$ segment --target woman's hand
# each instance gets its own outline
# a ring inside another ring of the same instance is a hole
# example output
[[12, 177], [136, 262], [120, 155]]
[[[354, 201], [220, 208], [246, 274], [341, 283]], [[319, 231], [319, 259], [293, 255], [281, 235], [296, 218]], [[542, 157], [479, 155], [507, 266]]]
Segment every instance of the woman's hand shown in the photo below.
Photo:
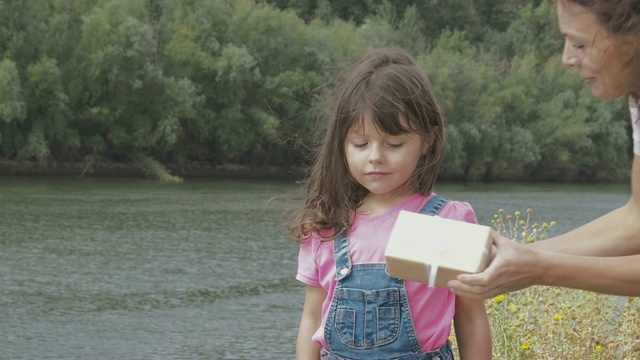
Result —
[[456, 295], [478, 299], [487, 299], [505, 293], [522, 289], [538, 283], [541, 270], [541, 259], [540, 252], [519, 244], [514, 241], [501, 236], [497, 232], [492, 232], [493, 244], [490, 256], [490, 263], [485, 271], [475, 274], [463, 274], [458, 276], [456, 280], [452, 280], [447, 284]]

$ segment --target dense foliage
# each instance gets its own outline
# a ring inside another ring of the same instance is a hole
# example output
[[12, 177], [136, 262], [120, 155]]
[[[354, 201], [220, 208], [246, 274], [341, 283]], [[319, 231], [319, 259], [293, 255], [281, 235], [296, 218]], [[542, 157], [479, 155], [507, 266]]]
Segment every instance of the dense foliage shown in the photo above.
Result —
[[[534, 286], [520, 291], [497, 296], [485, 302], [490, 321], [493, 344], [493, 357], [497, 359], [521, 360], [528, 359], [635, 359], [640, 352], [640, 339], [637, 335], [640, 324], [640, 298], [609, 295], [562, 287]], [[502, 208], [491, 222], [492, 226], [504, 236], [520, 243], [528, 243], [545, 240], [556, 222], [533, 223], [533, 209], [529, 208], [524, 214], [517, 210], [512, 214], [506, 214]], [[457, 342], [452, 331], [454, 352], [457, 352]]]
[[573, 71], [561, 68], [560, 55], [562, 40], [555, 27], [555, 8], [546, 1], [502, 0], [357, 0], [347, 2], [332, 0], [53, 0], [26, 1], [0, 0], [0, 155], [3, 159], [94, 163], [102, 161], [139, 162], [157, 176], [163, 172], [162, 164], [189, 163], [298, 166], [304, 163], [319, 136], [313, 131], [322, 106], [321, 85], [329, 83], [336, 68], [369, 48], [384, 45], [399, 45], [411, 51], [427, 71], [447, 112], [449, 145], [442, 175], [444, 179], [481, 180], [617, 180], [626, 175], [629, 159], [628, 116], [621, 102], [598, 102]]

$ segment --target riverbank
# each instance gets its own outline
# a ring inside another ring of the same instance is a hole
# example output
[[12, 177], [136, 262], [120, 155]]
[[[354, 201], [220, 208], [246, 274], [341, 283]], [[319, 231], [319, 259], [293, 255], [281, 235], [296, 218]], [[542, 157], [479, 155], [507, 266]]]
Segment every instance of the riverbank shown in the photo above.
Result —
[[[119, 162], [100, 160], [101, 161], [89, 160], [84, 162], [48, 161], [33, 161], [0, 159], [0, 176], [49, 176], [91, 178], [149, 178], [158, 179], [163, 177], [150, 175], [151, 171], [138, 161]], [[270, 166], [252, 166], [228, 163], [224, 164], [212, 164], [208, 162], [187, 161], [182, 163], [158, 164], [163, 176], [168, 173], [169, 177], [180, 179], [208, 178], [215, 179], [268, 180], [298, 181], [304, 177], [304, 169], [300, 167]], [[461, 178], [440, 172], [438, 176], [438, 182], [459, 183], [495, 183], [512, 182], [535, 183], [568, 183], [580, 184], [587, 183], [628, 184], [628, 174], [618, 180], [600, 181], [585, 177], [560, 181], [554, 178], [550, 179], [523, 179], [504, 173], [505, 177], [499, 180], [489, 181], [482, 181], [478, 178], [468, 181]]]
[[[41, 162], [35, 161], [0, 160], [0, 176], [50, 176], [73, 177], [109, 177], [144, 178], [148, 177], [139, 162], [97, 162], [93, 163], [48, 161]], [[206, 162], [187, 162], [179, 164], [165, 164], [166, 169], [173, 175], [182, 178], [214, 178], [295, 180], [300, 178], [301, 173], [300, 169], [271, 166], [248, 166], [233, 164], [212, 165]]]

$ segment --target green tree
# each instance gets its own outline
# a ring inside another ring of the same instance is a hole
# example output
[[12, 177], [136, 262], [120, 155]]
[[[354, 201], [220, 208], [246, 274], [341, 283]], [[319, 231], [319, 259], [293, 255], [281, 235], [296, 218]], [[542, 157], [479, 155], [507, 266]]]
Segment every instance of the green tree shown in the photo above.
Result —
[[397, 8], [389, 0], [383, 0], [381, 4], [375, 7], [375, 13], [365, 20], [364, 24], [358, 29], [363, 35], [368, 43], [374, 47], [393, 45], [403, 47], [413, 54], [421, 54], [426, 52], [428, 44], [427, 39], [422, 35], [423, 21], [416, 7], [414, 5], [407, 7], [401, 17], [397, 12]]
[[538, 120], [530, 124], [540, 148], [541, 160], [534, 176], [552, 180], [562, 181], [579, 179], [592, 181], [599, 180], [610, 180], [620, 174], [620, 170], [628, 160], [628, 140], [626, 132], [628, 114], [624, 114], [619, 102], [606, 103], [594, 98], [579, 78], [562, 67], [560, 60], [557, 56], [547, 62], [541, 75], [542, 92], [537, 107]]
[[55, 60], [45, 57], [28, 67], [27, 72], [27, 79], [26, 88], [29, 101], [27, 108], [27, 116], [24, 122], [28, 130], [27, 141], [21, 151], [21, 156], [32, 157], [42, 160], [49, 158], [53, 153], [62, 156], [73, 156], [80, 144], [78, 132], [69, 127], [70, 112], [68, 108], [68, 98], [63, 88], [60, 71]]
[[77, 76], [71, 86], [71, 97], [78, 115], [78, 128], [82, 137], [83, 147], [96, 156], [104, 155], [113, 159], [143, 158], [147, 155], [164, 155], [174, 147], [180, 137], [182, 121], [196, 116], [199, 96], [194, 86], [187, 80], [177, 80], [165, 76], [161, 68], [153, 63], [157, 52], [153, 28], [142, 20], [149, 19], [143, 0], [132, 2], [113, 1], [94, 9], [84, 17], [81, 37], [76, 54]]
[[506, 86], [509, 82], [505, 72], [495, 65], [498, 61], [493, 54], [477, 50], [465, 38], [464, 33], [444, 31], [433, 51], [424, 58], [425, 67], [428, 71], [445, 110], [448, 127], [450, 146], [447, 150], [447, 159], [443, 167], [444, 176], [459, 176], [466, 180], [479, 180], [491, 181], [501, 178], [522, 178], [527, 168], [540, 158], [533, 133], [521, 124], [522, 119], [513, 118], [519, 115], [527, 116], [532, 110], [522, 109], [519, 102], [526, 93], [520, 88]]
[[163, 18], [166, 36], [165, 45], [163, 49], [163, 68], [169, 76], [188, 79], [194, 83], [202, 97], [202, 104], [198, 116], [187, 120], [183, 128], [182, 139], [178, 150], [179, 158], [220, 163], [225, 157], [222, 148], [222, 143], [217, 136], [216, 114], [219, 109], [217, 104], [219, 93], [226, 91], [217, 87], [220, 52], [229, 35], [229, 21], [234, 15], [233, 2], [194, 1], [186, 2], [177, 2], [169, 1], [164, 3]]
[[490, 50], [500, 58], [508, 60], [518, 56], [524, 56], [527, 54], [534, 54], [540, 66], [537, 70], [539, 71], [541, 67], [549, 58], [554, 56], [561, 52], [562, 46], [562, 40], [557, 30], [556, 20], [555, 7], [549, 4], [548, 0], [542, 0], [537, 6], [533, 2], [528, 4], [519, 10], [519, 14], [509, 26], [506, 31], [491, 31], [485, 37], [484, 47]]
[[44, 43], [43, 38], [47, 33], [48, 18], [51, 14], [49, 1], [24, 1], [0, 0], [0, 57], [10, 59], [15, 62], [19, 72], [23, 73], [29, 64], [40, 57], [42, 49]]
[[457, 149], [461, 150], [461, 154], [452, 153], [452, 157], [461, 160], [461, 166], [457, 170], [444, 163], [443, 172], [454, 172], [462, 175], [466, 180], [472, 180], [474, 168], [483, 165], [491, 153], [492, 141], [487, 141], [497, 133], [497, 126], [494, 122], [495, 115], [499, 110], [490, 102], [484, 101], [497, 91], [490, 69], [486, 64], [480, 62], [476, 53], [462, 32], [444, 32], [433, 51], [423, 59], [424, 66], [433, 83], [435, 91], [441, 102], [446, 115], [447, 123], [450, 130], [450, 141], [458, 145]]
[[[228, 161], [242, 163], [261, 164], [269, 161], [277, 163], [291, 159], [288, 147], [280, 138], [279, 133], [290, 134], [305, 131], [312, 119], [308, 109], [310, 92], [321, 83], [323, 78], [317, 73], [324, 71], [326, 56], [317, 46], [316, 36], [311, 28], [291, 11], [281, 11], [271, 6], [250, 1], [243, 1], [212, 3], [208, 1], [195, 1], [187, 5], [176, 6], [170, 11], [164, 11], [174, 19], [173, 31], [165, 49], [165, 69], [175, 76], [184, 76], [197, 82], [206, 100], [205, 104], [207, 120], [196, 124], [204, 136], [196, 141], [202, 145], [191, 150], [201, 153], [211, 149], [204, 157], [216, 163]], [[200, 16], [208, 18], [207, 22], [197, 21]]]
[[449, 140], [443, 177], [469, 179], [613, 179], [628, 169], [628, 126], [623, 105], [596, 101], [575, 75], [564, 69], [557, 58], [562, 42], [556, 30], [554, 8], [547, 0], [473, 0], [362, 0], [349, 2], [330, 0], [182, 0], [60, 0], [22, 1], [0, 0], [0, 156], [52, 160], [84, 160], [88, 170], [95, 161], [137, 161], [153, 176], [175, 179], [161, 165], [168, 162], [205, 161], [217, 164], [228, 162], [256, 165], [290, 165], [303, 163], [316, 139], [315, 122], [326, 109], [322, 89], [334, 81], [330, 74], [372, 47], [395, 45], [408, 49], [425, 66], [446, 112]]
[[0, 148], [3, 154], [13, 156], [23, 141], [23, 135], [20, 131], [18, 124], [26, 117], [26, 106], [22, 91], [20, 80], [16, 64], [8, 59], [3, 59], [0, 63]]
[[492, 29], [499, 32], [504, 32], [512, 22], [513, 17], [517, 15], [517, 7], [507, 1], [501, 0], [474, 0], [474, 9], [479, 22], [479, 26], [486, 28]]

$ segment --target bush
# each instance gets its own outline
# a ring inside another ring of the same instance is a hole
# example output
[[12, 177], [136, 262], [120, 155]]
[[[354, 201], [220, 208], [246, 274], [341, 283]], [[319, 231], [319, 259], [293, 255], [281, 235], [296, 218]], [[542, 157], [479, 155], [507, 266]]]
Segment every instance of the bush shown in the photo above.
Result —
[[[534, 286], [523, 290], [499, 296], [485, 301], [490, 322], [493, 342], [493, 358], [500, 359], [637, 359], [640, 352], [640, 298], [604, 295], [586, 291], [557, 287]], [[530, 222], [533, 210], [528, 208], [526, 218], [518, 210], [512, 215], [505, 215], [503, 210], [498, 211], [492, 222], [493, 227], [504, 236], [521, 243], [526, 243], [544, 240], [547, 236], [547, 230], [555, 226], [555, 222], [539, 224]], [[451, 340], [457, 352], [454, 334]]]

